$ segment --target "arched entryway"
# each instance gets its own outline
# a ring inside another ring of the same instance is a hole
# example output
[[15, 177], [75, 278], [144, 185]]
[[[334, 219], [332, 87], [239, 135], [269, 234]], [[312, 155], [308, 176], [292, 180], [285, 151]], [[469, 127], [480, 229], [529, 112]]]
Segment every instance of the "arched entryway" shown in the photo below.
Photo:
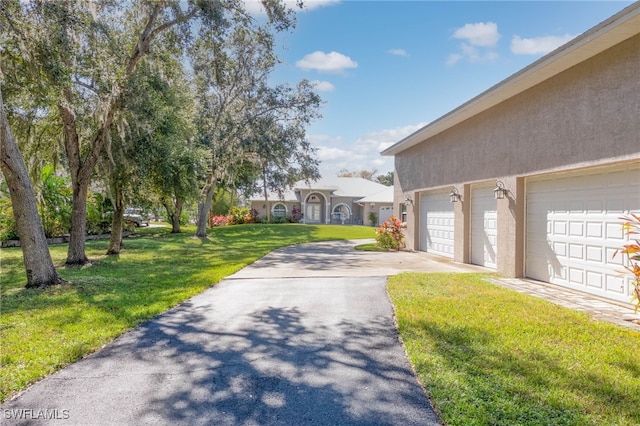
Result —
[[304, 214], [303, 222], [308, 224], [311, 223], [325, 223], [327, 216], [327, 212], [325, 212], [327, 201], [325, 195], [319, 192], [312, 192], [305, 197], [303, 208]]

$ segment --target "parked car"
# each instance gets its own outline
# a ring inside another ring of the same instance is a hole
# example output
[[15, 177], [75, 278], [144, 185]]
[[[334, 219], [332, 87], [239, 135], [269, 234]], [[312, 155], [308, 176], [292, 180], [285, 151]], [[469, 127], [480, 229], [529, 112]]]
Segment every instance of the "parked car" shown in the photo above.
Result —
[[131, 223], [138, 227], [143, 226], [149, 226], [149, 221], [148, 216], [144, 213], [143, 209], [137, 208], [127, 208], [124, 213], [123, 218], [125, 222]]

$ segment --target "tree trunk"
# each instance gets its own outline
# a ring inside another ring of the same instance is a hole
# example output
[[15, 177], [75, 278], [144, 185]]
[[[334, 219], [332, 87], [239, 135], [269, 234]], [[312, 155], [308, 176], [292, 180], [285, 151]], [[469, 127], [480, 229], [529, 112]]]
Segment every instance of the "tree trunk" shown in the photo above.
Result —
[[263, 170], [263, 194], [265, 198], [266, 214], [266, 219], [267, 223], [270, 223], [271, 218], [270, 217], [270, 210], [268, 202], [268, 195], [266, 178], [266, 174]]
[[213, 177], [210, 176], [207, 182], [201, 191], [200, 199], [198, 205], [198, 218], [196, 236], [200, 238], [207, 238], [207, 227], [209, 212], [211, 208], [211, 204], [215, 190], [215, 186], [213, 181]]
[[69, 266], [79, 266], [90, 263], [85, 253], [86, 227], [86, 208], [88, 189], [92, 172], [98, 158], [96, 150], [100, 147], [96, 141], [92, 147], [84, 162], [81, 157], [79, 136], [76, 127], [76, 115], [71, 107], [72, 101], [72, 95], [69, 89], [64, 89], [63, 94], [64, 100], [59, 104], [58, 108], [63, 125], [65, 150], [68, 159], [72, 185], [72, 208], [70, 237], [67, 256], [65, 264]]
[[165, 209], [172, 225], [172, 233], [181, 233], [180, 222], [180, 217], [182, 209], [182, 203], [179, 199], [175, 203], [166, 200], [166, 198], [162, 198], [161, 202]]
[[174, 211], [172, 217], [171, 215], [172, 225], [172, 233], [180, 233], [181, 231], [180, 219], [182, 210], [183, 203], [182, 202], [178, 197], [175, 202]]
[[73, 194], [72, 207], [70, 237], [67, 258], [65, 264], [68, 266], [80, 266], [90, 263], [85, 253], [86, 229], [86, 220], [87, 214], [86, 209], [88, 188], [88, 184], [83, 184], [72, 180]]
[[125, 208], [121, 190], [116, 190], [113, 195], [112, 204], [113, 202], [114, 211], [111, 228], [109, 247], [107, 251], [107, 255], [119, 255], [121, 250], [123, 230], [123, 217]]
[[24, 160], [20, 152], [10, 128], [5, 112], [2, 94], [0, 89], [0, 168], [6, 180], [11, 197], [13, 213], [21, 243], [27, 278], [26, 287], [43, 287], [62, 283], [63, 281], [58, 275], [51, 258], [43, 228], [38, 213], [36, 200], [33, 189]]

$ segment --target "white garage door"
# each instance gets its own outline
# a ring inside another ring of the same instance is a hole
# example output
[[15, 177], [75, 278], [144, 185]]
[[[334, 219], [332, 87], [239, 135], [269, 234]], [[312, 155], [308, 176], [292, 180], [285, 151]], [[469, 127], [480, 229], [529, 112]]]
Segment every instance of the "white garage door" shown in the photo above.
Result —
[[497, 216], [496, 201], [493, 193], [494, 185], [487, 187], [480, 187], [472, 188], [471, 199], [471, 263], [492, 268], [496, 268], [497, 241]]
[[640, 212], [640, 164], [633, 164], [602, 169], [556, 175], [527, 181], [526, 275], [531, 278], [564, 286], [619, 301], [630, 302], [630, 288], [629, 279], [623, 272], [621, 255], [613, 256], [625, 241], [622, 230], [620, 216], [631, 212]]
[[446, 256], [452, 258], [454, 254], [454, 217], [453, 204], [450, 202], [448, 193], [440, 193], [436, 194], [428, 194], [420, 196], [420, 250], [435, 254]]
[[378, 223], [381, 224], [392, 216], [393, 212], [393, 207], [386, 206], [384, 207], [380, 207], [379, 212], [379, 216]]

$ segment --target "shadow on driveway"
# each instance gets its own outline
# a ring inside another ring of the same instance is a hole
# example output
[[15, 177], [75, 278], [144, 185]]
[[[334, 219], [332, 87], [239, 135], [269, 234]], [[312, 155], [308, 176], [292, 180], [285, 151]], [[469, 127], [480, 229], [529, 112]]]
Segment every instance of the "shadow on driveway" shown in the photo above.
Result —
[[6, 404], [3, 409], [45, 408], [67, 410], [70, 418], [57, 424], [105, 425], [109, 424], [262, 425], [438, 425], [438, 419], [411, 370], [397, 335], [390, 306], [385, 293], [385, 277], [373, 278], [335, 278], [226, 281], [117, 339], [101, 351], [70, 366], [35, 385], [18, 398]]

